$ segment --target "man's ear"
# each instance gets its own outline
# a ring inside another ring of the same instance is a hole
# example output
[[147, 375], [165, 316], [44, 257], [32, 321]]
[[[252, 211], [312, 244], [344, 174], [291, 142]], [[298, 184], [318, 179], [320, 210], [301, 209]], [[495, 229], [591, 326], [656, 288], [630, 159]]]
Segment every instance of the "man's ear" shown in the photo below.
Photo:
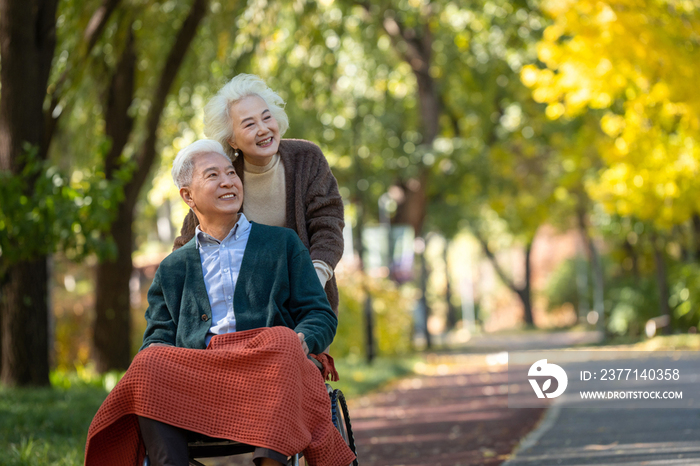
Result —
[[187, 186], [180, 188], [179, 193], [184, 202], [193, 210], [196, 205], [192, 196], [192, 192], [190, 188]]

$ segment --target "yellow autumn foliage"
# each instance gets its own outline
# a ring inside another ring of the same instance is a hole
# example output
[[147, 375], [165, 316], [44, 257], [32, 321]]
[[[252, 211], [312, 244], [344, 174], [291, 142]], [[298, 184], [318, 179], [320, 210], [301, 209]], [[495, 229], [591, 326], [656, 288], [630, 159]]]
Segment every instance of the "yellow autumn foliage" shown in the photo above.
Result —
[[595, 141], [589, 141], [598, 151], [606, 165], [598, 179], [587, 185], [588, 194], [612, 212], [653, 222], [657, 227], [666, 228], [685, 222], [692, 214], [700, 211], [700, 93], [697, 89], [700, 78], [700, 3], [696, 0], [549, 0], [542, 5], [553, 21], [538, 45], [538, 58], [547, 67], [525, 66], [521, 72], [521, 81], [531, 89], [535, 100], [547, 104], [546, 115], [551, 119], [575, 117], [592, 109], [601, 109], [601, 136]]

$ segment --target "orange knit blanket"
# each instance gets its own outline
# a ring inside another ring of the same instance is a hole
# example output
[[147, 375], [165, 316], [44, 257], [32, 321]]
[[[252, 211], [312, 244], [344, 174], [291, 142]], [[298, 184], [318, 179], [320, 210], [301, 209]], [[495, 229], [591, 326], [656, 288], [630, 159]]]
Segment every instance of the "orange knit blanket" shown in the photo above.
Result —
[[284, 327], [273, 327], [215, 336], [205, 351], [172, 347], [154, 347], [143, 350], [134, 359], [125, 375], [108, 396], [96, 414], [89, 428], [84, 463], [89, 466], [117, 465], [141, 465], [145, 454], [136, 415], [143, 416], [216, 438], [223, 438], [272, 449], [289, 456], [302, 451], [310, 464], [321, 466], [347, 466], [355, 457], [331, 422], [330, 401], [318, 368], [305, 357], [294, 330]]

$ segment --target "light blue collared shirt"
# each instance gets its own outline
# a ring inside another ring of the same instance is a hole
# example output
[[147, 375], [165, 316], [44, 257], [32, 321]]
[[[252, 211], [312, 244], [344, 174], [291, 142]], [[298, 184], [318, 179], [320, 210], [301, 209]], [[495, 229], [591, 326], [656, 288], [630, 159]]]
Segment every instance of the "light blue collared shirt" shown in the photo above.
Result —
[[251, 226], [245, 215], [241, 213], [236, 224], [222, 242], [203, 232], [197, 225], [195, 233], [196, 244], [200, 254], [203, 275], [212, 313], [212, 323], [205, 340], [207, 346], [214, 335], [236, 332], [236, 324], [233, 306], [234, 292], [244, 253], [249, 237]]

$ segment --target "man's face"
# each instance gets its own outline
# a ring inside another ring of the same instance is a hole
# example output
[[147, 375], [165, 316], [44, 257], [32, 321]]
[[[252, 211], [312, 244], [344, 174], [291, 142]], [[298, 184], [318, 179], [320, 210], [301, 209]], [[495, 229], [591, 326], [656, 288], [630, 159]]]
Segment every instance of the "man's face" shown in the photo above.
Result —
[[220, 220], [222, 216], [226, 218], [237, 214], [241, 207], [243, 199], [243, 190], [241, 181], [228, 157], [217, 153], [204, 153], [195, 156], [193, 176], [190, 185], [180, 189], [181, 198], [195, 211], [200, 220], [214, 222]]

